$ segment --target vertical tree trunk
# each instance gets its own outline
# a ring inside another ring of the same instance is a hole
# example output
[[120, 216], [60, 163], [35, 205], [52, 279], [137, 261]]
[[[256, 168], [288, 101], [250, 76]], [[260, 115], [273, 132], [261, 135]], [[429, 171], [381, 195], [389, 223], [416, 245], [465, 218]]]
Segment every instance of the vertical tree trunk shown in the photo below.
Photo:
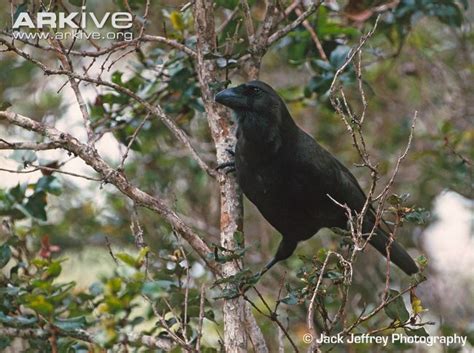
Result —
[[[197, 37], [197, 68], [202, 95], [213, 139], [215, 144], [218, 164], [228, 161], [230, 156], [226, 150], [235, 144], [235, 137], [231, 128], [230, 115], [228, 111], [214, 102], [214, 94], [211, 89], [211, 84], [218, 81], [219, 74], [214, 60], [205, 60], [204, 55], [216, 51], [216, 39], [213, 9], [213, 2], [209, 0], [196, 0], [194, 7], [195, 26]], [[242, 196], [233, 176], [226, 176], [221, 174], [218, 178], [221, 198], [221, 245], [228, 249], [235, 249], [234, 233], [242, 228]], [[245, 326], [245, 303], [242, 298], [225, 300], [223, 309], [224, 317], [224, 342], [227, 352], [247, 352], [247, 340]], [[225, 277], [235, 274], [239, 271], [239, 264], [235, 262], [229, 262], [222, 265], [222, 272]]]

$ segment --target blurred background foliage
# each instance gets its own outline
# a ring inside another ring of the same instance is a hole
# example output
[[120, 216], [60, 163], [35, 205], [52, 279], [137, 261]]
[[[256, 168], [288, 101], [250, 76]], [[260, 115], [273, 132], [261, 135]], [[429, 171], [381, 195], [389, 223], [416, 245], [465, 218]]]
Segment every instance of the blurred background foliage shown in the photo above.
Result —
[[[382, 177], [379, 185], [388, 180], [396, 160], [406, 144], [414, 111], [420, 112], [413, 145], [392, 190], [403, 197], [405, 207], [421, 208], [403, 227], [397, 238], [416, 254], [425, 253], [421, 235], [434, 219], [427, 216], [438, 194], [449, 189], [472, 201], [473, 119], [473, 33], [467, 1], [443, 0], [406, 0], [390, 3], [370, 0], [328, 1], [308, 20], [322, 44], [327, 61], [318, 50], [310, 33], [302, 25], [274, 45], [264, 58], [260, 77], [278, 89], [298, 123], [351, 169], [366, 190], [370, 180], [368, 170], [352, 166], [360, 161], [344, 125], [329, 103], [328, 90], [335, 73], [358, 38], [373, 26], [376, 14], [381, 13], [380, 25], [363, 52], [364, 87], [369, 105], [364, 131], [372, 157], [377, 160]], [[52, 321], [64, 330], [93, 327], [99, 332], [102, 344], [109, 348], [120, 340], [118, 332], [139, 327], [154, 335], [162, 330], [148, 321], [154, 316], [141, 293], [156, 301], [175, 332], [182, 334], [184, 282], [187, 275], [191, 289], [187, 320], [192, 320], [190, 336], [196, 335], [200, 285], [207, 284], [205, 345], [209, 351], [217, 349], [222, 323], [216, 289], [210, 288], [211, 276], [159, 217], [145, 209], [138, 212], [147, 247], [137, 252], [131, 228], [133, 206], [112, 187], [99, 182], [81, 180], [57, 174], [44, 175], [39, 172], [17, 176], [0, 172], [6, 183], [0, 191], [0, 216], [14, 222], [14, 230], [4, 224], [1, 234], [0, 263], [3, 267], [1, 295], [0, 322], [25, 327], [39, 320]], [[158, 119], [151, 117], [144, 125], [124, 167], [129, 179], [151, 194], [160, 194], [195, 228], [205, 234], [209, 243], [219, 243], [219, 201], [216, 183], [204, 173]], [[148, 43], [117, 61], [104, 75], [135, 92], [150, 103], [157, 103], [186, 131], [203, 156], [212, 165], [215, 158], [192, 59], [172, 48]], [[12, 104], [12, 110], [38, 120], [59, 124], [74, 133], [82, 134], [80, 121], [71, 115], [73, 102], [67, 87], [57, 92], [64, 82], [57, 78], [45, 78], [38, 68], [10, 53], [0, 53], [0, 101]], [[117, 150], [122, 152], [145, 115], [143, 108], [124, 94], [84, 85], [95, 130], [105, 134], [99, 148], [113, 164], [118, 166]], [[259, 287], [268, 302], [275, 302], [275, 282], [288, 281], [288, 293], [282, 310], [291, 318], [292, 332], [299, 337], [305, 333], [305, 309], [291, 292], [305, 284], [299, 279], [311, 275], [311, 261], [319, 261], [315, 249], [336, 249], [340, 239], [327, 230], [296, 251], [298, 255], [279, 265], [261, 280]], [[234, 85], [246, 80], [237, 62], [248, 50], [241, 15], [239, 11], [218, 35], [219, 52], [210, 55], [222, 71], [222, 80], [215, 87], [224, 86], [228, 77]], [[191, 10], [180, 11], [181, 1], [152, 1], [147, 33], [164, 34], [192, 47], [196, 41]], [[246, 266], [255, 271], [271, 256], [280, 238], [249, 202], [245, 203]], [[351, 314], [356, 316], [366, 303], [376, 303], [385, 271], [382, 259], [369, 251], [357, 261], [354, 287], [351, 291]], [[16, 162], [20, 172], [25, 164], [63, 163], [85, 173], [87, 169], [62, 152], [16, 152], [12, 154], [1, 151], [0, 164]], [[467, 299], [465, 313], [451, 314], [428, 302], [430, 318], [443, 318], [432, 333], [455, 332], [474, 337], [474, 326]], [[362, 111], [352, 67], [341, 76], [354, 111]], [[122, 1], [87, 1], [96, 14], [125, 9]], [[1, 138], [39, 139], [0, 121]], [[216, 16], [220, 23], [238, 4], [237, 0], [216, 0]], [[87, 347], [72, 338], [60, 341], [61, 351], [87, 352]], [[253, 20], [261, 20], [266, 9], [263, 0], [250, 1]], [[54, 68], [53, 54], [30, 48], [34, 55]], [[48, 351], [49, 344], [31, 340], [24, 351]], [[1, 27], [8, 28], [11, 10], [3, 3], [0, 13]], [[129, 0], [130, 7], [143, 14], [144, 0]], [[260, 319], [265, 334], [277, 332], [269, 320]], [[13, 318], [12, 313], [20, 306], [28, 307], [28, 316]], [[75, 50], [91, 50], [87, 40], [75, 43]], [[91, 59], [75, 57], [76, 65], [87, 67]], [[397, 352], [414, 346], [388, 346], [386, 351]], [[36, 2], [25, 0], [15, 8], [32, 8]], [[11, 341], [0, 337], [0, 347], [8, 347]], [[367, 352], [367, 346], [356, 346], [353, 352]], [[67, 6], [73, 9], [82, 2], [70, 0]], [[146, 259], [150, 268], [146, 276], [142, 270]], [[401, 275], [394, 284], [408, 282]], [[329, 310], [338, 307], [328, 299]], [[450, 347], [447, 351], [458, 352], [460, 347]], [[269, 341], [271, 352], [278, 344]], [[114, 250], [117, 264], [108, 252]], [[430, 280], [436, 281], [436, 273], [430, 273]], [[467, 296], [473, 291], [471, 282]]]

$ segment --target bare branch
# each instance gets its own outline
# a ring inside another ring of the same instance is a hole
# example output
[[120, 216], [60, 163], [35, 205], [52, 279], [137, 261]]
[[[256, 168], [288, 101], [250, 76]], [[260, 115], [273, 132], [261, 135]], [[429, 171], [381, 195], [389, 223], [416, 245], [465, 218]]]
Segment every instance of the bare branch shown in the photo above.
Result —
[[257, 353], [268, 353], [269, 351], [262, 332], [259, 327], [254, 315], [252, 313], [251, 308], [249, 303], [246, 303], [245, 312], [246, 322], [246, 329], [253, 344], [254, 351]]
[[[156, 306], [156, 303], [151, 299], [147, 296], [143, 295], [142, 296], [151, 306], [156, 318], [158, 319], [158, 321], [174, 341], [182, 347], [185, 351], [190, 352], [195, 352], [195, 349], [184, 341], [174, 330], [171, 330], [164, 317], [161, 315]], [[175, 314], [175, 318], [179, 321], [179, 316]], [[167, 301], [164, 302], [169, 305]], [[169, 309], [173, 312], [172, 308]]]
[[298, 16], [298, 18], [291, 23], [282, 28], [271, 35], [268, 39], [266, 44], [269, 46], [280, 39], [300, 25], [305, 20], [317, 10], [321, 4], [320, 0], [316, 0], [311, 3], [308, 7], [302, 14]]
[[245, 293], [242, 295], [245, 300], [259, 313], [274, 322], [279, 328], [283, 333], [290, 343], [293, 348], [293, 350], [297, 353], [299, 352], [298, 348], [288, 331], [281, 322], [278, 318], [277, 314], [269, 307], [265, 300], [257, 290], [254, 286], [254, 289], [259, 296], [262, 301], [265, 305], [267, 307], [268, 313], [265, 312], [258, 306], [252, 301], [249, 298]]
[[[79, 86], [79, 82], [75, 79], [69, 76], [69, 80], [70, 84], [75, 96], [80, 110], [82, 115], [84, 126], [86, 130], [87, 134], [87, 139], [89, 144], [93, 144], [94, 133], [91, 126], [91, 122], [90, 115], [87, 109], [87, 106], [84, 99]], [[65, 69], [71, 72], [75, 72], [74, 71], [73, 65], [62, 43], [58, 40], [51, 40], [52, 46], [58, 48], [58, 51], [57, 51], [59, 59]]]
[[380, 14], [376, 19], [373, 28], [366, 34], [362, 36], [360, 40], [358, 45], [354, 48], [351, 51], [348, 57], [342, 66], [337, 70], [335, 74], [329, 90], [331, 95], [333, 95], [335, 90], [335, 85], [338, 79], [341, 74], [352, 61], [355, 55], [360, 52], [361, 49], [369, 38], [375, 33], [380, 18]]
[[336, 256], [345, 269], [350, 269], [351, 278], [346, 280], [351, 281], [352, 279], [352, 267], [351, 262], [347, 261], [343, 256], [336, 252], [329, 251], [320, 269], [319, 268], [320, 273], [309, 304], [307, 312], [307, 324], [309, 332], [313, 335], [313, 339], [309, 348], [308, 347], [308, 352], [321, 352], [319, 348], [318, 340], [316, 339], [317, 335], [316, 330], [314, 326], [314, 307], [317, 294], [322, 283], [323, 278], [329, 259], [332, 255]]
[[249, 5], [247, 0], [241, 0], [240, 2], [242, 9], [247, 35], [250, 46], [253, 49], [255, 49], [255, 31]]
[[169, 39], [165, 37], [159, 36], [147, 35], [143, 35], [141, 39], [142, 41], [147, 42], [156, 42], [165, 44], [170, 46], [178, 50], [182, 51], [192, 57], [195, 58], [197, 57], [197, 53], [192, 49], [180, 43], [175, 40]]
[[124, 169], [124, 165], [131, 147], [137, 138], [140, 131], [143, 127], [146, 122], [149, 118], [150, 117], [150, 113], [148, 113], [135, 130], [131, 137], [124, 153], [122, 156], [122, 158], [118, 168], [118, 170], [122, 170]]
[[10, 142], [0, 139], [0, 150], [32, 150], [34, 151], [49, 150], [61, 148], [59, 144], [55, 142], [42, 142], [44, 143], [38, 142], [39, 143], [31, 142]]
[[58, 168], [54, 168], [50, 167], [31, 164], [29, 166], [33, 168], [34, 169], [28, 170], [15, 170], [4, 168], [0, 168], [0, 171], [6, 172], [14, 174], [26, 174], [33, 173], [37, 171], [41, 171], [43, 170], [51, 173], [54, 172], [62, 174], [80, 178], [92, 181], [101, 181], [102, 179], [95, 178], [88, 176], [62, 170]]
[[412, 124], [410, 129], [410, 133], [407, 144], [404, 151], [403, 152], [399, 157], [395, 166], [394, 170], [390, 179], [383, 190], [382, 191], [375, 199], [376, 200], [381, 199], [385, 202], [385, 199], [388, 195], [388, 191], [393, 184], [395, 178], [398, 173], [401, 162], [405, 159], [408, 153], [411, 146], [412, 140], [414, 135], [414, 131], [416, 124], [418, 112], [416, 110], [415, 113], [413, 117]]
[[262, 55], [270, 44], [269, 41], [270, 34], [275, 25], [278, 15], [277, 7], [273, 1], [267, 2], [267, 7], [265, 17], [262, 24], [257, 32], [258, 44], [258, 49], [261, 53], [254, 53], [261, 57]]
[[198, 324], [198, 330], [196, 341], [196, 351], [200, 353], [200, 348], [202, 335], [203, 327], [204, 314], [205, 294], [205, 289], [204, 285], [201, 286], [200, 295], [199, 315]]
[[[310, 34], [311, 37], [317, 49], [320, 56], [324, 61], [328, 61], [328, 59], [325, 53], [321, 43], [318, 37], [316, 32], [311, 25], [307, 19], [305, 19], [302, 23], [303, 25]], [[295, 11], [298, 16], [302, 16], [302, 11], [298, 8], [296, 8]]]

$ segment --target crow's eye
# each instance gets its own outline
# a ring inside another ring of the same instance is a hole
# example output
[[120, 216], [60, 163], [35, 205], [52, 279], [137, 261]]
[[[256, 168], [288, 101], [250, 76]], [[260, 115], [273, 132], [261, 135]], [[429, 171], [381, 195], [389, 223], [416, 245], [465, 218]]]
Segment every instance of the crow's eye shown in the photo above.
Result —
[[251, 87], [251, 92], [255, 94], [258, 94], [263, 91], [259, 88], [257, 87]]

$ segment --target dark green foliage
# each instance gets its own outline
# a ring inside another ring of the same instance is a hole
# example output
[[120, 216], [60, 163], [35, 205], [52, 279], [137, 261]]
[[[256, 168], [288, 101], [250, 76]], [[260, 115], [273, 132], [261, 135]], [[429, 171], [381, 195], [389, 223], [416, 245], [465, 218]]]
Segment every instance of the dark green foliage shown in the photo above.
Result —
[[[184, 282], [186, 269], [181, 260], [177, 258], [174, 270], [165, 271], [168, 279], [174, 276], [177, 280], [147, 279], [144, 272], [144, 259], [150, 252], [144, 247], [137, 256], [126, 253], [116, 253], [117, 258], [124, 262], [125, 267], [117, 267], [113, 274], [102, 278], [87, 289], [78, 287], [75, 282], [64, 282], [58, 279], [62, 271], [62, 263], [68, 260], [61, 258], [51, 258], [51, 252], [46, 252], [45, 245], [51, 250], [54, 246], [44, 242], [41, 251], [36, 255], [32, 252], [17, 237], [13, 237], [0, 247], [0, 265], [3, 267], [12, 260], [8, 274], [1, 279], [0, 324], [6, 327], [19, 328], [39, 328], [45, 325], [63, 331], [62, 338], [58, 342], [58, 348], [62, 350], [73, 346], [81, 347], [81, 340], [73, 337], [80, 337], [80, 330], [95, 330], [95, 345], [111, 348], [119, 344], [120, 332], [125, 332], [146, 321], [154, 322], [158, 319], [149, 308], [150, 302], [166, 319], [166, 323], [169, 327], [178, 325], [177, 331], [185, 329], [182, 323], [184, 314], [187, 318], [186, 330], [196, 330], [200, 309], [200, 292], [192, 288], [185, 292]], [[162, 324], [158, 321], [153, 329], [146, 333], [156, 335], [164, 332]], [[210, 320], [214, 320], [214, 314], [207, 301], [204, 316]], [[29, 257], [20, 259], [17, 255], [12, 256], [11, 247], [15, 248], [15, 254], [21, 252]], [[28, 340], [32, 348], [36, 343], [36, 339], [32, 337]], [[10, 340], [2, 340], [2, 346], [7, 347]], [[186, 295], [187, 307], [183, 307]], [[72, 338], [67, 338], [68, 332]], [[143, 300], [148, 297], [149, 302]]]
[[406, 308], [404, 303], [403, 298], [398, 291], [394, 290], [389, 290], [388, 296], [388, 300], [392, 300], [384, 309], [387, 316], [393, 320], [397, 320], [401, 322], [406, 322], [409, 318], [409, 314]]
[[[60, 195], [61, 191], [61, 186], [58, 180], [53, 176], [44, 176], [39, 179], [37, 183], [32, 185], [24, 184], [18, 184], [17, 186], [6, 191], [0, 191], [0, 214], [7, 215], [16, 219], [21, 219], [28, 217], [42, 221], [47, 221], [47, 215], [46, 211], [47, 201], [47, 194]], [[28, 196], [26, 193], [27, 189], [32, 189], [33, 193]]]

